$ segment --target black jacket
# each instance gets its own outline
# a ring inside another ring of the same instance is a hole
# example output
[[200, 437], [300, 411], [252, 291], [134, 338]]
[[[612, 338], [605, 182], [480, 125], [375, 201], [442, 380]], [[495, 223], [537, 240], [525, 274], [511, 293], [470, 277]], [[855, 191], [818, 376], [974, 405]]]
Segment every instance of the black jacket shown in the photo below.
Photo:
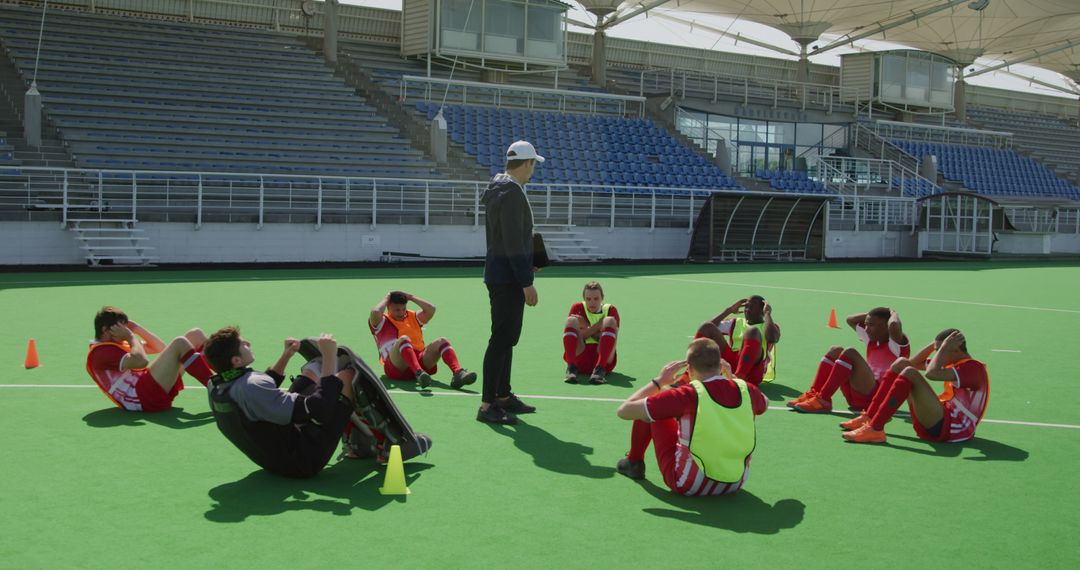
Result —
[[503, 285], [514, 284], [524, 288], [533, 284], [533, 221], [532, 212], [522, 187], [507, 174], [497, 174], [490, 182], [481, 199], [486, 209], [486, 237], [487, 249], [484, 274], [485, 283], [491, 285]]

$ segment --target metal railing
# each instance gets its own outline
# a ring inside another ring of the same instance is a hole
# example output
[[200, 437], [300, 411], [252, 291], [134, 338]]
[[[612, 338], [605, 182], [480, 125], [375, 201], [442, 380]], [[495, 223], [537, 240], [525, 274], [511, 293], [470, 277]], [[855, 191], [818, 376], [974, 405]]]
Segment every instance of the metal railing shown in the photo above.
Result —
[[[76, 220], [153, 221], [189, 222], [197, 228], [208, 222], [254, 223], [260, 228], [267, 223], [309, 223], [318, 228], [325, 223], [367, 224], [373, 229], [381, 224], [452, 225], [481, 226], [484, 214], [480, 198], [488, 182], [478, 181], [253, 174], [42, 168], [0, 169], [0, 215], [5, 219], [40, 219], [43, 213], [58, 218], [62, 226]], [[528, 184], [527, 191], [536, 222], [608, 227], [691, 228], [707, 195], [717, 190], [577, 184]]]
[[880, 137], [887, 140], [898, 139], [915, 141], [988, 147], [997, 148], [1012, 148], [1014, 133], [1001, 131], [985, 130], [918, 124], [883, 120], [879, 120], [869, 124], [868, 128]]
[[577, 91], [535, 87], [528, 87], [408, 75], [403, 75], [399, 84], [399, 97], [404, 104], [411, 98], [430, 102], [447, 100], [466, 105], [486, 105], [498, 107], [514, 107], [540, 111], [575, 112], [621, 116], [644, 117], [644, 97], [610, 94], [601, 92]]
[[673, 68], [642, 70], [639, 82], [639, 95], [664, 92], [682, 99], [691, 96], [710, 99], [714, 103], [722, 96], [726, 98], [740, 97], [744, 104], [749, 104], [752, 99], [756, 102], [770, 102], [774, 108], [781, 103], [797, 103], [804, 111], [809, 105], [832, 112], [836, 107], [855, 108], [843, 102], [850, 100], [857, 102], [866, 98], [860, 90], [832, 85], [806, 83], [777, 79], [764, 79], [752, 78], [745, 75], [734, 75]]
[[1056, 208], [1022, 205], [1005, 205], [1002, 209], [1008, 221], [1017, 232], [1042, 234], [1055, 233], [1063, 233], [1080, 234], [1080, 208]]
[[828, 217], [828, 230], [865, 231], [915, 231], [919, 220], [919, 202], [909, 198], [847, 196], [841, 196], [829, 202]]
[[886, 138], [881, 136], [861, 123], [853, 123], [850, 130], [851, 139], [853, 147], [861, 149], [875, 155], [880, 158], [893, 161], [910, 170], [917, 172], [919, 168], [919, 160], [902, 150]]
[[831, 156], [821, 158], [814, 169], [812, 177], [823, 183], [826, 189], [842, 195], [855, 195], [875, 189], [895, 190], [900, 196], [905, 189], [926, 188], [930, 185], [936, 188], [936, 183], [926, 178], [894, 161], [881, 159]]

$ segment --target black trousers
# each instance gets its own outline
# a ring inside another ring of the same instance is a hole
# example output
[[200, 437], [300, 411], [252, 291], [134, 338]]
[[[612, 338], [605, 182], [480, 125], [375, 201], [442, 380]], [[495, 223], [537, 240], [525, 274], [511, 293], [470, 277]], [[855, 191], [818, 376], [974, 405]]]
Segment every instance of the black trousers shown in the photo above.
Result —
[[518, 343], [522, 327], [525, 300], [523, 288], [515, 284], [501, 285], [488, 285], [491, 312], [491, 332], [483, 364], [483, 377], [482, 402], [493, 403], [495, 399], [507, 396], [511, 393], [511, 375], [513, 347]]

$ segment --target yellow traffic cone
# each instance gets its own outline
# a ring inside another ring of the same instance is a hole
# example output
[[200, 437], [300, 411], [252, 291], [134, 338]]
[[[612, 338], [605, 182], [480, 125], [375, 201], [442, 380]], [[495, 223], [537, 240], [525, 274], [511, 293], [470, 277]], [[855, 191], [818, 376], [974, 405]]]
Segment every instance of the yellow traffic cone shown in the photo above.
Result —
[[383, 486], [379, 490], [380, 494], [385, 495], [409, 495], [411, 492], [406, 485], [404, 470], [400, 447], [399, 445], [392, 445], [388, 461], [387, 468]]

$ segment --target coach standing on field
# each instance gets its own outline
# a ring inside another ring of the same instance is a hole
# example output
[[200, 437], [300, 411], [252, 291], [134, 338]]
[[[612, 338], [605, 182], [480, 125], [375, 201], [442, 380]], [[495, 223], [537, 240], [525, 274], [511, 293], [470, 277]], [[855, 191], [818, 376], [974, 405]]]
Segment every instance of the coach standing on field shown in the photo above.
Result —
[[484, 280], [488, 290], [491, 310], [491, 334], [484, 359], [482, 401], [477, 417], [477, 421], [499, 424], [514, 424], [518, 421], [515, 414], [535, 412], [535, 408], [524, 403], [511, 392], [512, 352], [520, 337], [525, 305], [534, 306], [538, 304], [538, 295], [533, 283], [533, 217], [524, 190], [537, 164], [545, 161], [528, 141], [517, 141], [506, 150], [506, 171], [493, 177], [481, 199], [486, 208], [486, 254]]

